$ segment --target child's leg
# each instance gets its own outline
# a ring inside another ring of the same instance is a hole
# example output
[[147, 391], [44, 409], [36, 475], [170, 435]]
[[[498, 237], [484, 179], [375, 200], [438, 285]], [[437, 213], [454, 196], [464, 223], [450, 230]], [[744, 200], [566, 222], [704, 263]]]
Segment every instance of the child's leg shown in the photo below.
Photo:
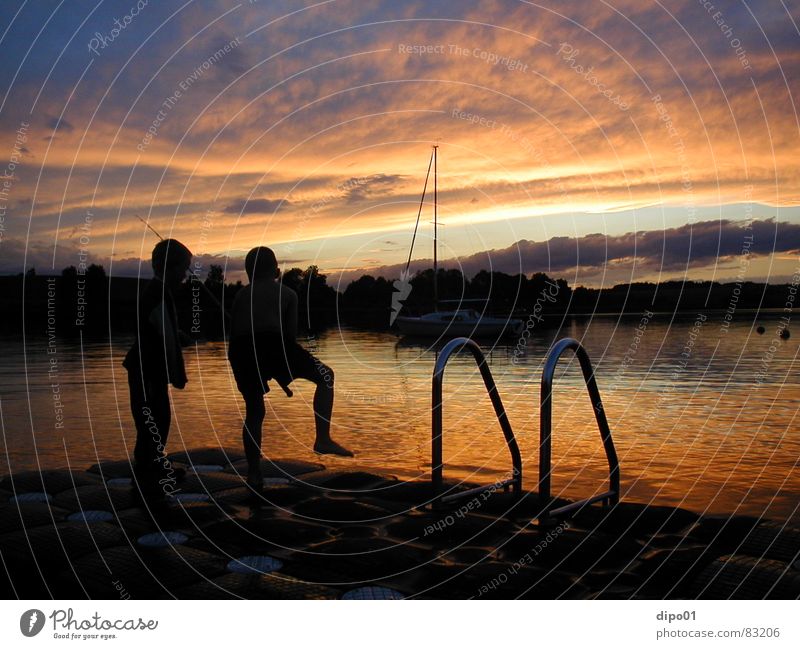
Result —
[[248, 472], [250, 476], [260, 472], [262, 426], [266, 413], [263, 394], [256, 392], [245, 395], [246, 413], [244, 424], [242, 429], [244, 449], [248, 464]]
[[139, 490], [145, 499], [159, 500], [165, 496], [174, 493], [178, 475], [165, 455], [165, 451], [171, 420], [171, 409], [168, 388], [165, 383], [143, 380], [140, 374], [134, 371], [129, 373], [129, 381], [131, 409], [137, 432], [137, 437], [134, 452], [135, 465], [134, 474]]
[[315, 382], [316, 386], [313, 403], [315, 420], [316, 436], [317, 441], [323, 441], [330, 440], [330, 429], [334, 397], [334, 375], [332, 369], [317, 360], [317, 367], [318, 377]]
[[135, 463], [139, 470], [156, 472], [164, 455], [171, 422], [171, 410], [167, 385], [157, 384], [142, 378], [138, 372], [129, 372], [129, 382], [131, 409], [137, 432], [137, 437], [134, 453]]
[[334, 397], [334, 373], [330, 367], [315, 359], [315, 369], [313, 375], [302, 377], [314, 381], [316, 388], [313, 403], [315, 420], [316, 436], [314, 450], [319, 453], [339, 455], [352, 458], [353, 453], [331, 439], [330, 430]]

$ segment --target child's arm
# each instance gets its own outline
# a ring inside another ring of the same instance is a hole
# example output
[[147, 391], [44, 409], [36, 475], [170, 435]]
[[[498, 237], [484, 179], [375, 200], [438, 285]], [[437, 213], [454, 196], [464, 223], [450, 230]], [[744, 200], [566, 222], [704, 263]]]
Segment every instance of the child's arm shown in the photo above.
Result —
[[166, 363], [168, 381], [180, 390], [186, 386], [186, 378], [183, 364], [181, 344], [179, 338], [180, 333], [176, 324], [172, 322], [172, 318], [163, 300], [150, 313], [148, 321], [161, 343], [161, 351]]

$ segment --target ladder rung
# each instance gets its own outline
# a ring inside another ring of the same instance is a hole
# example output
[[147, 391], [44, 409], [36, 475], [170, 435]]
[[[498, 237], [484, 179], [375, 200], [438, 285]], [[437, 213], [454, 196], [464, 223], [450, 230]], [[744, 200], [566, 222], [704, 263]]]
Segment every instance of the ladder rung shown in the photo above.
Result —
[[592, 497], [554, 509], [549, 511], [549, 516], [556, 516], [576, 510], [599, 501], [608, 499], [617, 495], [617, 492], [613, 491], [608, 491]]
[[500, 482], [476, 487], [457, 493], [442, 497], [439, 502], [445, 503], [456, 500], [493, 489], [500, 489], [516, 483], [518, 479], [512, 478]]

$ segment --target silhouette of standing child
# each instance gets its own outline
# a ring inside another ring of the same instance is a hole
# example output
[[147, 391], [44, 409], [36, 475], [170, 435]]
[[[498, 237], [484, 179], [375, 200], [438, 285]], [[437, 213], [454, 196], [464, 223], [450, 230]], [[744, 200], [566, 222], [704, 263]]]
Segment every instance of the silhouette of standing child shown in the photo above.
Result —
[[243, 444], [248, 463], [248, 485], [256, 491], [261, 492], [263, 479], [260, 467], [262, 426], [265, 415], [264, 395], [269, 391], [268, 381], [274, 379], [284, 388], [296, 379], [305, 379], [314, 383], [316, 387], [313, 403], [316, 433], [314, 449], [317, 453], [352, 457], [353, 453], [332, 440], [330, 436], [331, 419], [334, 397], [334, 372], [296, 342], [298, 300], [296, 292], [277, 281], [280, 274], [274, 252], [266, 247], [255, 247], [246, 255], [245, 268], [250, 283], [237, 293], [232, 310], [231, 334], [228, 355], [237, 385], [245, 401], [246, 413], [243, 429]]
[[174, 239], [165, 239], [153, 248], [151, 260], [154, 276], [139, 297], [137, 319], [137, 338], [122, 363], [128, 372], [131, 409], [137, 432], [136, 444], [134, 449], [135, 477], [144, 496], [159, 497], [175, 491], [175, 484], [182, 471], [173, 468], [165, 454], [171, 419], [171, 407], [168, 388], [169, 384], [178, 389], [183, 389], [187, 381], [181, 345], [183, 333], [179, 331], [177, 315], [173, 297], [174, 293], [181, 285], [190, 266], [192, 254], [186, 246]]

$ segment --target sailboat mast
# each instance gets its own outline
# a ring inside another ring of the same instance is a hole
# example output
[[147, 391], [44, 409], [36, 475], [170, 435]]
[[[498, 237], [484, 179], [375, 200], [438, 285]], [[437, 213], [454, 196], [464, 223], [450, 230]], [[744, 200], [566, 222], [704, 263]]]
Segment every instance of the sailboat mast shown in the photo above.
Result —
[[433, 287], [434, 291], [434, 311], [438, 311], [438, 259], [437, 255], [438, 243], [437, 237], [438, 219], [438, 176], [437, 159], [438, 145], [433, 145], [434, 165], [434, 243], [433, 258], [434, 280]]

